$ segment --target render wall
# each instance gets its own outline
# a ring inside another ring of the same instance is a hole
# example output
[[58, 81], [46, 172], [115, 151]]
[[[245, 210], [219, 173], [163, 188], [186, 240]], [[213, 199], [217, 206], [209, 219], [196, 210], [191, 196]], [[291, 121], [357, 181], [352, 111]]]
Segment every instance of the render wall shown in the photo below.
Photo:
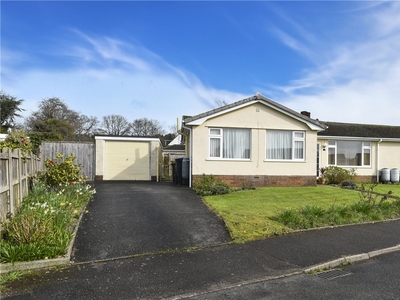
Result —
[[[268, 107], [258, 103], [210, 119], [198, 126], [192, 128], [192, 174], [194, 178], [203, 174], [210, 174], [220, 176], [226, 181], [236, 182], [235, 183], [246, 180], [261, 182], [260, 185], [273, 185], [271, 179], [275, 176], [281, 182], [284, 177], [292, 177], [292, 179], [301, 177], [305, 180], [291, 180], [292, 184], [280, 184], [283, 185], [301, 185], [305, 182], [309, 183], [311, 178], [315, 185], [316, 171], [316, 151], [317, 135], [316, 131], [311, 131], [309, 127], [304, 123]], [[217, 159], [209, 158], [209, 127], [222, 128], [246, 128], [251, 130], [251, 151], [249, 160], [235, 160]], [[266, 129], [272, 129], [298, 131], [306, 131], [305, 148], [305, 161], [266, 161]], [[243, 178], [238, 181], [237, 178]]]

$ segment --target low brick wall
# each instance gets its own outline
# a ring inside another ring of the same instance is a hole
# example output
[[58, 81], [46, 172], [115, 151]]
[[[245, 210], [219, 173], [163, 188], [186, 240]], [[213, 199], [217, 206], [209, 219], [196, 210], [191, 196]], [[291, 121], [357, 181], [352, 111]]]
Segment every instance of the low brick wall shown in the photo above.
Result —
[[376, 176], [356, 176], [354, 180], [356, 182], [360, 182], [365, 183], [374, 182], [378, 181], [376, 180]]
[[[212, 175], [216, 178], [219, 178], [230, 186], [233, 187], [241, 187], [245, 185], [254, 187], [277, 186], [316, 186], [316, 176], [281, 176], [259, 175], [252, 176], [234, 175]], [[193, 175], [192, 178], [193, 182], [197, 178], [203, 177], [201, 175]]]

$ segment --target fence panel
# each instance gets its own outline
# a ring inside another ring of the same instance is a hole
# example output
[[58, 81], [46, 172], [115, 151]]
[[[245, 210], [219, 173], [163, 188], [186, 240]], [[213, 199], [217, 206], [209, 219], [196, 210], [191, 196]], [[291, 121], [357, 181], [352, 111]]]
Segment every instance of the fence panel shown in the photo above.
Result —
[[29, 184], [30, 176], [36, 174], [41, 168], [40, 158], [32, 154], [33, 155], [23, 157], [19, 149], [13, 151], [10, 149], [4, 148], [0, 154], [0, 222], [6, 221], [8, 215], [14, 214], [22, 203], [23, 198], [28, 195], [29, 189]]
[[40, 149], [41, 156], [43, 160], [47, 158], [54, 159], [56, 158], [56, 153], [58, 152], [66, 156], [73, 154], [76, 156], [75, 164], [80, 164], [82, 167], [82, 172], [85, 177], [86, 175], [89, 181], [93, 181], [95, 176], [95, 146], [93, 142], [42, 142]]

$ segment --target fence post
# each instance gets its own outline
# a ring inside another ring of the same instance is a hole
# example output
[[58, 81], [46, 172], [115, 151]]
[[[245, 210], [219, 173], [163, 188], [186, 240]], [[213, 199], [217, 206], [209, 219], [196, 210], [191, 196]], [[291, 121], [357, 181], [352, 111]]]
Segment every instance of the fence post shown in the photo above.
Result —
[[13, 215], [14, 213], [14, 200], [13, 181], [13, 175], [12, 156], [12, 151], [9, 147], [8, 149], [8, 166], [9, 180], [8, 185], [9, 183], [9, 213]]

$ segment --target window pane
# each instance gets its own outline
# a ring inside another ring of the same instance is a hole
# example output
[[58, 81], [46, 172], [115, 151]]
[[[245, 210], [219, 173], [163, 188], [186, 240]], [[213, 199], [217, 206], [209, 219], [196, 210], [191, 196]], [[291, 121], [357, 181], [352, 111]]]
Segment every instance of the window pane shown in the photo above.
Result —
[[250, 159], [250, 130], [246, 129], [224, 129], [223, 134], [223, 158], [246, 159]]
[[302, 159], [304, 158], [303, 154], [304, 152], [303, 148], [304, 142], [302, 141], [295, 141], [294, 158], [295, 159]]
[[220, 139], [218, 138], [210, 138], [210, 157], [220, 157]]
[[220, 135], [220, 129], [210, 129], [210, 135]]
[[331, 165], [335, 165], [335, 148], [328, 148], [328, 164]]
[[303, 139], [304, 137], [304, 132], [295, 132], [295, 138], [298, 138]]
[[366, 147], [370, 147], [371, 146], [371, 142], [364, 142], [364, 146]]
[[267, 132], [266, 159], [279, 159], [288, 160], [292, 159], [292, 132], [288, 131], [274, 131], [268, 130]]
[[352, 141], [337, 141], [337, 165], [342, 166], [361, 166], [362, 160], [361, 162], [362, 156], [361, 157], [362, 150], [362, 142]]
[[371, 165], [370, 156], [370, 149], [364, 149], [364, 164], [365, 166], [369, 166]]
[[328, 145], [333, 145], [334, 146], [335, 145], [335, 141], [330, 140], [329, 142], [328, 140]]

